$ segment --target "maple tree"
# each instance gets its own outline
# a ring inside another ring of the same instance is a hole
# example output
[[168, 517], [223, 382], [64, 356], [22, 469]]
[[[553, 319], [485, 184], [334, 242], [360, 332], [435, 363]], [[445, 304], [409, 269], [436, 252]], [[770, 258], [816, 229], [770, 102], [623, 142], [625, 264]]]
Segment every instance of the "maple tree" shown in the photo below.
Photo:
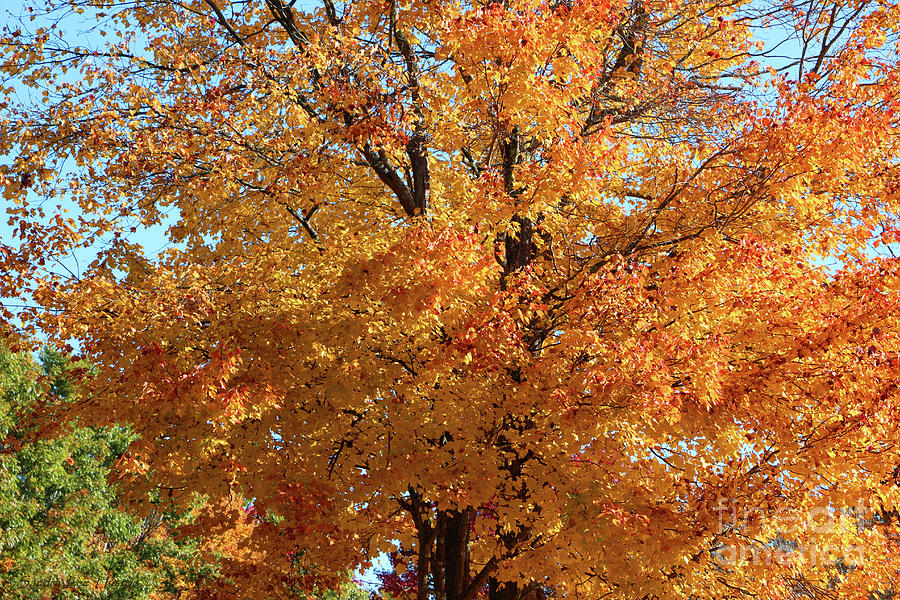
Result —
[[[697, 0], [509, 0], [502, 2], [360, 0], [311, 6], [276, 0], [160, 0], [147, 4], [110, 0], [51, 0], [28, 8], [37, 20], [8, 25], [0, 38], [9, 85], [0, 130], [11, 237], [0, 248], [0, 296], [26, 298], [31, 307], [4, 310], [10, 336], [41, 330], [61, 343], [72, 340], [97, 369], [90, 396], [61, 415], [96, 425], [127, 421], [139, 435], [123, 460], [135, 506], [151, 488], [178, 503], [205, 492], [212, 500], [252, 499], [253, 526], [234, 518], [237, 565], [277, 565], [272, 578], [294, 569], [308, 590], [399, 546], [412, 554], [416, 583], [397, 590], [420, 600], [521, 600], [549, 595], [579, 598], [629, 598], [824, 595], [865, 598], [897, 579], [899, 271], [890, 251], [898, 240], [897, 127], [899, 5], [888, 0], [781, 1]], [[77, 45], [60, 13], [93, 18], [113, 41], [95, 49]], [[169, 247], [149, 256], [131, 234], [150, 227], [165, 227]], [[78, 273], [59, 268], [79, 247], [96, 252], [96, 260]], [[19, 91], [29, 86], [39, 95], [32, 104]]]

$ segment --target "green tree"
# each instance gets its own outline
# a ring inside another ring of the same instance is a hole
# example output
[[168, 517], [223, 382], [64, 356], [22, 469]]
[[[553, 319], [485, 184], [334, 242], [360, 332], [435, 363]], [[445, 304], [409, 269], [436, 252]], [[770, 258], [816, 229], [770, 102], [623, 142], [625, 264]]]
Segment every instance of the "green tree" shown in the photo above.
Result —
[[116, 487], [108, 482], [115, 462], [135, 436], [126, 428], [74, 428], [52, 438], [37, 434], [44, 424], [27, 417], [37, 403], [74, 401], [78, 394], [68, 374], [72, 367], [64, 355], [44, 350], [37, 364], [29, 355], [0, 350], [0, 588], [3, 599], [108, 599], [181, 598], [209, 568], [200, 561], [196, 541], [179, 539], [170, 534], [187, 517], [158, 509], [141, 519], [120, 508]]

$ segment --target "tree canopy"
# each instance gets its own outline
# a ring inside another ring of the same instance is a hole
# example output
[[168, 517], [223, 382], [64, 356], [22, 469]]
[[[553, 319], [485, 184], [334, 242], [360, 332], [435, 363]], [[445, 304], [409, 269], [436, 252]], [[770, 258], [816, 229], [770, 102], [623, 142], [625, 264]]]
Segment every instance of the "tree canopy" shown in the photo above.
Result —
[[[121, 462], [135, 507], [153, 489], [177, 504], [201, 492], [216, 500], [246, 499], [255, 523], [244, 539], [260, 565], [274, 565], [311, 589], [400, 546], [416, 575], [397, 591], [425, 600], [576, 598], [867, 597], [895, 582], [900, 438], [900, 265], [891, 252], [898, 239], [898, 6], [890, 0], [504, 0], [357, 0], [298, 3], [281, 0], [48, 0], [33, 4], [0, 35], [7, 86], [0, 127], [2, 174], [12, 236], [0, 243], [0, 295], [27, 303], [4, 313], [11, 340], [39, 333], [72, 345], [97, 367], [90, 396], [55, 415], [94, 426], [128, 422], [138, 435]], [[167, 248], [144, 249], [135, 234], [164, 227]], [[77, 270], [67, 257], [90, 251], [97, 257]], [[92, 37], [75, 36], [78, 18], [91, 25]]]
[[68, 363], [57, 353], [45, 351], [38, 366], [27, 355], [15, 355], [4, 350], [0, 352], [0, 589], [3, 597], [11, 600], [58, 599], [135, 600], [175, 598], [212, 570], [201, 562], [195, 541], [172, 538], [171, 531], [186, 519], [159, 507], [144, 519], [137, 519], [118, 507], [116, 489], [108, 481], [116, 459], [123, 453], [134, 436], [122, 427], [100, 429], [78, 428], [55, 438], [41, 438], [34, 436], [41, 423], [28, 418], [37, 403], [75, 401], [73, 386], [67, 378]]

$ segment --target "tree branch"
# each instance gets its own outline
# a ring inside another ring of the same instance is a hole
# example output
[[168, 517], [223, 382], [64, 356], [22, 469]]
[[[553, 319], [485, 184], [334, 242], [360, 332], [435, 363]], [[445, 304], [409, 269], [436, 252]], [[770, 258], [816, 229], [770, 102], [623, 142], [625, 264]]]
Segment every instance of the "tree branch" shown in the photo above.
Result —
[[332, 0], [323, 0], [327, 17], [329, 22], [332, 26], [336, 26], [342, 23], [342, 19], [338, 17], [336, 11], [335, 6]]
[[273, 16], [285, 30], [297, 48], [304, 49], [308, 41], [307, 37], [297, 26], [291, 6], [283, 2], [283, 0], [266, 0], [266, 4]]
[[406, 35], [397, 25], [399, 13], [397, 2], [393, 0], [391, 4], [389, 20], [393, 38], [406, 64], [406, 69], [411, 91], [413, 110], [416, 116], [415, 130], [408, 143], [406, 149], [410, 162], [412, 174], [412, 199], [414, 207], [414, 214], [424, 214], [430, 207], [430, 171], [426, 143], [426, 131], [423, 102], [420, 93], [420, 71], [417, 58]]
[[300, 223], [305, 230], [316, 245], [320, 253], [324, 253], [325, 249], [318, 234], [309, 221], [309, 216], [311, 216], [312, 210], [311, 210], [309, 215], [305, 216], [288, 204], [287, 203], [283, 203], [286, 209], [291, 216]]
[[489, 561], [479, 572], [469, 585], [465, 591], [460, 597], [459, 600], [474, 600], [474, 599], [482, 588], [486, 585], [490, 576], [496, 568], [498, 563], [496, 557], [492, 557]]
[[373, 151], [368, 141], [360, 151], [367, 163], [376, 173], [381, 181], [393, 192], [400, 202], [405, 212], [409, 216], [415, 216], [417, 213], [417, 206], [412, 194], [401, 178], [397, 174], [394, 168], [386, 154], [383, 150]]
[[207, 5], [215, 12], [218, 21], [229, 34], [239, 45], [244, 46], [246, 41], [238, 34], [214, 0], [204, 0]]

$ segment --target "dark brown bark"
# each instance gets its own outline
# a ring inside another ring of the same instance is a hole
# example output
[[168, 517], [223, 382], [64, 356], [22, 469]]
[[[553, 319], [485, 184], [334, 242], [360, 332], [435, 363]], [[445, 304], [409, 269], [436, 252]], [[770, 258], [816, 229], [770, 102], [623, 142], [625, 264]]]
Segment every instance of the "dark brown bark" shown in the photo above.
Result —
[[501, 582], [493, 578], [490, 579], [488, 591], [488, 600], [520, 600], [520, 589], [515, 583], [505, 582]]
[[404, 59], [410, 90], [413, 111], [416, 116], [415, 129], [406, 146], [406, 151], [410, 162], [411, 180], [409, 184], [411, 189], [412, 211], [407, 208], [407, 213], [413, 216], [426, 214], [430, 207], [430, 174], [428, 150], [426, 143], [427, 138], [424, 102], [419, 92], [420, 86], [420, 72], [418, 59], [405, 33], [398, 22], [399, 13], [397, 1], [392, 1], [389, 20], [394, 40]]
[[394, 168], [383, 149], [373, 150], [370, 144], [366, 143], [361, 152], [366, 161], [372, 168], [381, 181], [394, 193], [407, 215], [412, 216], [419, 214], [420, 209], [414, 196]]
[[[530, 218], [520, 215], [514, 215], [513, 222], [516, 226], [516, 230], [504, 235], [504, 278], [527, 265], [534, 257], [536, 253], [536, 247], [533, 240], [533, 223]], [[514, 127], [500, 146], [502, 157], [502, 170], [505, 192], [518, 204], [517, 198], [521, 191], [516, 189], [515, 182], [515, 167], [520, 162], [521, 154], [521, 142], [518, 127]]]
[[461, 598], [466, 591], [470, 583], [469, 564], [470, 511], [452, 511], [445, 512], [444, 544], [445, 552], [444, 560], [445, 586], [448, 600]]
[[437, 512], [436, 542], [434, 555], [432, 561], [432, 581], [436, 600], [460, 600], [465, 597], [472, 582], [470, 570], [469, 544], [470, 538], [470, 521], [471, 511], [445, 510]]
[[517, 231], [507, 235], [505, 241], [505, 264], [504, 274], [508, 275], [528, 265], [536, 254], [536, 246], [533, 241], [534, 229], [531, 219], [518, 215], [513, 217], [513, 221], [517, 226]]
[[430, 174], [427, 148], [425, 142], [424, 126], [417, 126], [417, 130], [408, 143], [406, 149], [409, 158], [412, 177], [412, 193], [413, 215], [425, 215], [430, 209]]

